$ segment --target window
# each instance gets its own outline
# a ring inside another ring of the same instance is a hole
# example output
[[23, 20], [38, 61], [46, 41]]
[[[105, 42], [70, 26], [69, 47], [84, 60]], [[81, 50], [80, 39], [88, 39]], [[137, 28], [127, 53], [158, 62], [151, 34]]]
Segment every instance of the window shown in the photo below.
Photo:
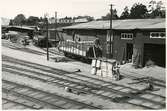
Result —
[[166, 36], [165, 32], [150, 32], [150, 38], [165, 38]]
[[132, 40], [133, 38], [133, 33], [121, 33], [121, 39], [125, 39]]

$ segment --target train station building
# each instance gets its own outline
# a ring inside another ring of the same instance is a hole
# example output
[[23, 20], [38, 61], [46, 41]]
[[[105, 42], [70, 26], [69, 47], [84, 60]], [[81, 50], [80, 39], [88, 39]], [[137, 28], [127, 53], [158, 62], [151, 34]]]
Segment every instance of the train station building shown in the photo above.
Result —
[[137, 19], [117, 20], [113, 20], [112, 23], [112, 33], [110, 37], [110, 21], [94, 21], [75, 25], [66, 27], [63, 28], [63, 37], [66, 39], [75, 39], [76, 36], [80, 38], [81, 41], [90, 41], [96, 39], [94, 38], [99, 38], [101, 42], [101, 44], [103, 51], [103, 57], [110, 57], [108, 56], [110, 53], [110, 56], [120, 62], [124, 61], [127, 62], [133, 62], [133, 64], [137, 64], [142, 67], [144, 67], [146, 63], [150, 60], [154, 62], [156, 65], [160, 66], [165, 67], [165, 43], [166, 39], [165, 24], [165, 19], [161, 18], [158, 18], [154, 19]]

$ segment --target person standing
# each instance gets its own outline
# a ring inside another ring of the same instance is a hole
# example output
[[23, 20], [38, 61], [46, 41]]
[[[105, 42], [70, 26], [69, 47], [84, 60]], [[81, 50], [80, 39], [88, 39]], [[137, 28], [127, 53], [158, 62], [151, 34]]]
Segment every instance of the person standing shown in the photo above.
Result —
[[90, 58], [98, 58], [102, 57], [102, 49], [100, 45], [100, 40], [97, 38], [96, 40], [95, 38], [94, 45], [90, 47], [89, 48], [87, 51], [86, 56]]
[[102, 57], [102, 48], [100, 46], [100, 40], [99, 39], [95, 39], [94, 44], [93, 46], [89, 47], [89, 48], [86, 54], [87, 54], [87, 57], [90, 58], [91, 63], [92, 61], [92, 66], [91, 64], [92, 68], [91, 73], [95, 75], [98, 73], [96, 72], [100, 70], [100, 66], [101, 60], [98, 59]]

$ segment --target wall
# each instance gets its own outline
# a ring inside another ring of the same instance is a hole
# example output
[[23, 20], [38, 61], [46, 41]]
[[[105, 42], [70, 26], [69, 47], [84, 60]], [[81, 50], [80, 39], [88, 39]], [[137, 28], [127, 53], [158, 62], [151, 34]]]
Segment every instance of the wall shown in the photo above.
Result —
[[123, 61], [121, 60], [125, 59], [126, 55], [125, 52], [126, 54], [126, 44], [129, 43], [133, 43], [133, 40], [129, 40], [121, 39], [121, 33], [126, 33], [124, 32], [132, 33], [134, 32], [128, 31], [114, 31], [114, 36], [113, 51], [113, 58], [119, 61]]
[[[150, 37], [150, 32], [154, 32], [163, 31], [165, 30], [146, 30], [148, 31], [142, 30], [128, 30], [124, 31], [118, 30], [114, 30], [113, 33], [114, 37], [113, 38], [113, 59], [115, 59], [121, 62], [121, 61], [125, 60], [127, 51], [126, 46], [127, 48], [127, 43], [133, 44], [133, 55], [137, 55], [138, 53], [140, 54], [139, 59], [139, 60], [138, 64], [142, 66], [143, 62], [144, 45], [145, 43], [158, 44], [165, 44], [165, 39], [151, 38]], [[87, 30], [80, 30], [74, 29], [76, 30], [71, 30], [67, 29], [69, 30], [64, 30], [65, 34], [63, 34], [63, 37], [67, 39], [72, 39], [74, 33], [82, 36], [83, 34], [84, 39], [90, 39], [90, 37], [99, 38], [101, 42], [103, 51], [103, 57], [106, 57], [106, 44], [107, 30]], [[133, 33], [133, 35], [134, 35], [132, 40], [121, 39], [121, 33]], [[80, 39], [83, 40], [83, 38]]]
[[[114, 48], [113, 53], [113, 58], [119, 61], [125, 60], [124, 59], [126, 55], [125, 52], [126, 54], [126, 44], [128, 43], [132, 43], [133, 45], [133, 55], [136, 56], [137, 56], [138, 53], [140, 53], [140, 58], [139, 58], [140, 60], [138, 64], [142, 66], [143, 64], [144, 47], [145, 42], [146, 43], [157, 44], [165, 44], [165, 39], [155, 38], [150, 38], [150, 32], [155, 32], [162, 31], [164, 30], [153, 30], [147, 31], [139, 30], [136, 30], [132, 31], [114, 31], [114, 43], [113, 50]], [[125, 32], [129, 33], [129, 32], [134, 34], [134, 36], [133, 40], [127, 40], [121, 39], [121, 33], [125, 33]]]
[[[159, 38], [150, 38], [150, 32], [157, 32], [162, 30], [156, 30], [150, 31], [152, 30], [148, 31], [138, 31], [136, 34], [136, 38], [135, 36], [134, 42], [133, 55], [135, 55], [137, 51], [140, 53], [141, 53], [139, 64], [140, 67], [141, 65], [141, 67], [145, 65], [143, 64], [144, 62], [144, 44], [149, 44], [147, 43], [152, 44], [165, 44], [165, 39]], [[154, 50], [153, 48], [152, 50]]]

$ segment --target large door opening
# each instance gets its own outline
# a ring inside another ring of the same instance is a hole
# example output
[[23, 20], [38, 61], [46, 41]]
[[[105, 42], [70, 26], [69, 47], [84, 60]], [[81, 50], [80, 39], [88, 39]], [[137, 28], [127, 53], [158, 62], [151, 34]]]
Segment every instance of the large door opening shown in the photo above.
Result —
[[132, 60], [133, 48], [133, 44], [131, 43], [127, 43], [126, 48], [126, 59], [127, 61]]
[[143, 66], [145, 66], [146, 63], [150, 58], [156, 65], [164, 67], [166, 66], [166, 62], [165, 64], [166, 60], [165, 56], [166, 58], [165, 53], [165, 45], [163, 44], [164, 45], [160, 44], [144, 44], [144, 56], [143, 60], [144, 58], [143, 62]]

